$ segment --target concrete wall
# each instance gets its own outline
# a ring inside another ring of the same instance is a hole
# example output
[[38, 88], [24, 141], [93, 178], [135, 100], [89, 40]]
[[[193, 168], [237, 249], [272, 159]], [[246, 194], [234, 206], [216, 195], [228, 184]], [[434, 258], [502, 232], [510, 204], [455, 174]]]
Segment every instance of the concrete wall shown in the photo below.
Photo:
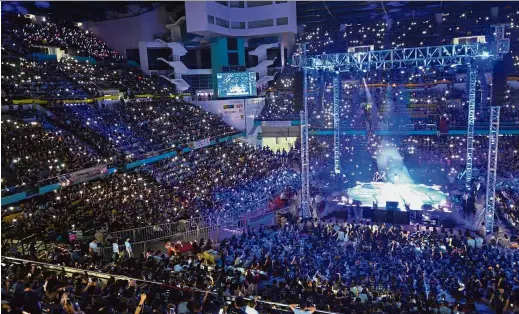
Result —
[[[266, 36], [267, 35], [289, 33], [297, 33], [297, 23], [296, 2], [291, 1], [284, 3], [277, 3], [273, 0], [270, 5], [266, 5], [254, 7], [248, 7], [248, 1], [245, 1], [245, 8], [233, 8], [211, 1], [186, 1], [185, 6], [186, 12], [187, 32], [213, 37], [223, 36], [242, 37]], [[249, 28], [249, 22], [261, 20], [274, 19], [273, 26], [257, 28]], [[215, 24], [208, 23], [208, 15], [225, 20], [229, 22], [229, 29]], [[232, 29], [230, 24], [233, 22], [245, 22], [245, 29]], [[288, 17], [288, 25], [276, 25], [276, 18], [281, 18]]]
[[194, 101], [194, 103], [206, 111], [214, 114], [221, 115], [224, 122], [233, 127], [241, 131], [246, 130], [250, 132], [254, 125], [254, 119], [259, 115], [265, 104], [264, 98], [259, 98], [238, 99], [198, 101]]
[[154, 41], [154, 34], [161, 34], [167, 32], [166, 24], [169, 23], [170, 14], [165, 11], [165, 7], [161, 7], [154, 11], [143, 14], [139, 16], [96, 22], [83, 22], [83, 29], [88, 30], [107, 43], [109, 47], [117, 51], [122, 55], [126, 56], [126, 48], [138, 48], [138, 41]]

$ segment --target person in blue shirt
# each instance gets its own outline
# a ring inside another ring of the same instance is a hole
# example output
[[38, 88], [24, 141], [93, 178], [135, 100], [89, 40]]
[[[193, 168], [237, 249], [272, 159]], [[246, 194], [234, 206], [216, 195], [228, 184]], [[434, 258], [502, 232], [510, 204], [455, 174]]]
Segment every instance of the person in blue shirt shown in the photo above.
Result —
[[289, 305], [294, 314], [310, 314], [315, 312], [316, 308], [310, 304], [307, 304], [309, 303], [303, 301], [299, 306], [296, 304], [291, 304]]

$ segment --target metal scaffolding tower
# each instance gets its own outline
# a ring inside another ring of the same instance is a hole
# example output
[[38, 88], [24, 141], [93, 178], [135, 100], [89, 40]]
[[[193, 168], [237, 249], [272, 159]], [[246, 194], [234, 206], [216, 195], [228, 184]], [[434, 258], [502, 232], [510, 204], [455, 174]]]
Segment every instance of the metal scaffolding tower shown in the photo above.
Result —
[[339, 73], [335, 73], [333, 79], [333, 116], [334, 138], [334, 170], [335, 174], [339, 174], [341, 172], [340, 167], [340, 88]]
[[469, 72], [469, 90], [468, 113], [467, 145], [466, 172], [466, 188], [469, 192], [471, 189], [472, 178], [473, 170], [473, 157], [474, 149], [473, 145], [474, 139], [475, 109], [476, 103], [476, 92], [477, 70], [475, 66], [471, 66]]
[[309, 71], [303, 67], [303, 103], [304, 107], [300, 114], [301, 124], [301, 179], [302, 183], [301, 204], [301, 218], [311, 218], [310, 206], [309, 175], [309, 156], [308, 133], [309, 129], [308, 124], [308, 109], [307, 98], [308, 98], [307, 91], [308, 77], [307, 73]]
[[[349, 53], [342, 53], [307, 56], [306, 51], [306, 44], [303, 44], [302, 54], [293, 56], [293, 65], [303, 69], [304, 83], [304, 110], [301, 114], [302, 180], [303, 184], [302, 203], [303, 217], [308, 217], [310, 213], [308, 205], [309, 196], [308, 165], [308, 120], [307, 97], [307, 75], [306, 71], [311, 69], [338, 72], [366, 72], [372, 69], [381, 70], [411, 67], [449, 66], [453, 67], [470, 64], [474, 59], [479, 58], [485, 59], [490, 57], [495, 58], [509, 52], [510, 40], [504, 38], [504, 25], [497, 25], [495, 35], [495, 44], [479, 43], [407, 48]], [[495, 139], [488, 149], [496, 154], [493, 160], [489, 157], [489, 174], [487, 178], [487, 204], [486, 208], [487, 230], [492, 230], [494, 209], [495, 185], [495, 169], [497, 165], [497, 140], [499, 128], [499, 108], [493, 108], [492, 113], [497, 125], [491, 126], [491, 137], [493, 131]], [[476, 69], [471, 66], [470, 71], [468, 132], [467, 139], [467, 186], [468, 188], [472, 177], [473, 146], [474, 128], [475, 94], [477, 75]], [[338, 89], [339, 83], [337, 74], [334, 78], [334, 151], [335, 171], [339, 170], [338, 165], [340, 161], [338, 145], [339, 134], [338, 130], [339, 96]], [[490, 169], [494, 169], [492, 175]]]
[[481, 43], [475, 43], [471, 44], [462, 44], [396, 49], [349, 53], [341, 53], [317, 55], [308, 57], [304, 54], [293, 57], [294, 66], [311, 69], [346, 72], [361, 71], [373, 69], [391, 69], [409, 67], [426, 67], [436, 65], [445, 67], [465, 64], [472, 59], [478, 57], [488, 57], [488, 45]]
[[500, 106], [492, 106], [490, 109], [491, 113], [490, 120], [489, 145], [488, 156], [487, 177], [486, 192], [485, 219], [486, 233], [493, 233], [494, 214], [495, 206], [495, 194], [496, 176], [497, 164], [498, 148], [499, 130]]
[[[487, 174], [486, 194], [485, 215], [485, 225], [487, 233], [492, 233], [493, 231], [495, 208], [495, 191], [496, 179], [497, 163], [500, 115], [500, 104], [495, 104], [493, 99], [492, 101], [492, 106], [490, 109], [490, 121], [489, 144]], [[508, 53], [510, 50], [510, 39], [504, 38], [505, 34], [505, 27], [508, 24], [501, 24], [497, 25], [493, 25], [494, 31], [494, 41], [491, 47], [491, 51], [495, 57], [502, 59], [503, 55]]]

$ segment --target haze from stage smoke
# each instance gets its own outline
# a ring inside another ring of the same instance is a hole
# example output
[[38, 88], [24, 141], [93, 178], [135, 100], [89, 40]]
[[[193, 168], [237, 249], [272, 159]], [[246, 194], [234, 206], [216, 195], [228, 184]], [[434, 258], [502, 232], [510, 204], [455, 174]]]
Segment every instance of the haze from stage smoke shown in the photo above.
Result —
[[[402, 156], [396, 147], [395, 144], [387, 141], [382, 141], [376, 154], [377, 165], [380, 172], [385, 170], [387, 180], [394, 183], [399, 183], [403, 184], [407, 183], [414, 184], [414, 182], [410, 176], [409, 172], [407, 168], [404, 164]], [[395, 180], [396, 176], [398, 179]]]

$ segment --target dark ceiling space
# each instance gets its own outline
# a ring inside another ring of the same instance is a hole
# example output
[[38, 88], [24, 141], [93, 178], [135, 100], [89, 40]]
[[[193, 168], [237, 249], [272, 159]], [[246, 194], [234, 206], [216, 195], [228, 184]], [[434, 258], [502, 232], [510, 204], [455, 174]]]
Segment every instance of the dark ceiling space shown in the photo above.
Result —
[[339, 24], [346, 23], [367, 21], [365, 19], [382, 19], [386, 13], [391, 17], [398, 18], [410, 18], [439, 13], [451, 13], [464, 12], [468, 10], [473, 10], [477, 11], [488, 10], [494, 6], [504, 7], [508, 6], [513, 7], [517, 7], [517, 2], [505, 1], [478, 1], [462, 2], [440, 1], [332, 1], [298, 1], [297, 8], [298, 24], [307, 24], [324, 23], [328, 24], [335, 23]]
[[137, 16], [150, 11], [160, 6], [165, 6], [169, 12], [174, 12], [183, 10], [184, 6], [184, 1], [177, 2], [171, 1], [167, 2], [151, 1], [84, 1], [34, 1], [24, 2], [6, 1], [2, 3], [2, 12], [25, 13], [29, 13], [37, 15], [47, 15], [56, 19], [70, 21], [97, 21], [123, 18], [129, 16]]

